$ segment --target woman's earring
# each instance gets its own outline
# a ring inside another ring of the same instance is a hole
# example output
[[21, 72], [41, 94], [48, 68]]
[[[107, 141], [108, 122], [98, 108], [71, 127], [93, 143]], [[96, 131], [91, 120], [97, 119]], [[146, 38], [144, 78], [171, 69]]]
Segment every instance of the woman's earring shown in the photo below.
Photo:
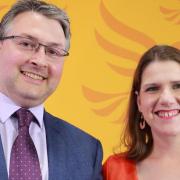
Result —
[[146, 124], [146, 123], [142, 115], [141, 114], [141, 119], [139, 125], [141, 130], [143, 130], [145, 128]]

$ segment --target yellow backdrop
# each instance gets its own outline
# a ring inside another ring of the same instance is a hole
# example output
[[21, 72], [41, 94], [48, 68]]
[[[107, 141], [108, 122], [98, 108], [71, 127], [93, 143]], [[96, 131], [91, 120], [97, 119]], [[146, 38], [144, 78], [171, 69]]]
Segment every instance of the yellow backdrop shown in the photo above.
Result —
[[[104, 150], [104, 160], [113, 152], [113, 147], [117, 145], [119, 141], [120, 134], [124, 119], [128, 101], [128, 93], [130, 88], [133, 73], [139, 58], [143, 52], [154, 44], [168, 44], [180, 47], [180, 0], [139, 0], [135, 1], [129, 0], [94, 0], [88, 1], [84, 0], [49, 0], [48, 2], [54, 3], [59, 6], [64, 8], [70, 16], [72, 36], [70, 54], [65, 63], [64, 72], [60, 85], [55, 93], [48, 100], [46, 104], [46, 109], [57, 116], [77, 126], [101, 140]], [[0, 16], [4, 14], [15, 0], [9, 0], [5, 2], [0, 1]]]

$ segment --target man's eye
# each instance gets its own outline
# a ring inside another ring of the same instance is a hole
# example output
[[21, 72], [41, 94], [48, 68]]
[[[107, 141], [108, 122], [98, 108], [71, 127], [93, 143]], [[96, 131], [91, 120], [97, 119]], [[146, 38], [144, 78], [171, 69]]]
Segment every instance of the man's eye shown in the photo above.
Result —
[[46, 54], [47, 53], [52, 56], [61, 56], [59, 55], [60, 53], [58, 51], [58, 50], [51, 48], [47, 48], [46, 50]]
[[32, 48], [36, 47], [35, 43], [28, 41], [19, 41], [18, 45], [24, 48], [32, 49]]

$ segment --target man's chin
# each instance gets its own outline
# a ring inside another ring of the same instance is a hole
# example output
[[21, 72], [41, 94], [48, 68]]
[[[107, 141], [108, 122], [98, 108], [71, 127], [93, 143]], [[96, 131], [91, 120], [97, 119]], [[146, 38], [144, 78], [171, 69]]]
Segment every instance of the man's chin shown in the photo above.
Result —
[[16, 96], [15, 97], [11, 97], [12, 99], [13, 100], [14, 100], [17, 105], [22, 107], [27, 108], [34, 107], [41, 104], [46, 100], [48, 96], [43, 96], [37, 93], [35, 94], [36, 93], [32, 94], [34, 93], [23, 92], [23, 93], [16, 94]]

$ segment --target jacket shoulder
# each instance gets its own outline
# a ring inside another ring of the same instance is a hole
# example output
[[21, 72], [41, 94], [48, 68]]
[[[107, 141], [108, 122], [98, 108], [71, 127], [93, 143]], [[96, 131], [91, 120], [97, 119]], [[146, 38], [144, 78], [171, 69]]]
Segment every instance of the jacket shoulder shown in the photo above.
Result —
[[87, 144], [87, 143], [92, 145], [93, 144], [100, 144], [99, 140], [96, 139], [96, 138], [89, 134], [77, 127], [71, 124], [70, 123], [63, 120], [50, 114], [46, 112], [45, 113], [44, 117], [45, 125], [46, 127], [50, 126], [54, 128], [57, 131], [62, 134], [67, 138], [73, 139], [75, 143], [76, 142], [82, 144], [83, 144], [83, 142]]
[[[102, 148], [101, 143], [97, 139], [80, 129], [69, 123], [50, 114], [46, 112], [44, 114], [44, 120], [46, 132], [47, 141], [47, 145], [49, 150], [49, 157], [51, 160], [51, 162], [56, 161], [56, 167], [61, 168], [63, 172], [67, 177], [67, 179], [94, 179], [101, 180], [101, 172], [102, 168], [101, 164], [102, 160]], [[66, 164], [68, 166], [62, 166]]]

